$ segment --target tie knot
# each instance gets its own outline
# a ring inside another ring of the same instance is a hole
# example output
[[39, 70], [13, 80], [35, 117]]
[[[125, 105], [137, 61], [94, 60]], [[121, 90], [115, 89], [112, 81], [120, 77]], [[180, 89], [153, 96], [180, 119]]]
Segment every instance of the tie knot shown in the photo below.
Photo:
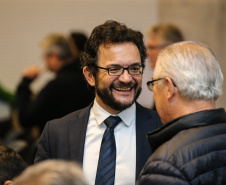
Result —
[[121, 120], [121, 118], [117, 116], [110, 116], [106, 119], [105, 120], [104, 122], [106, 126], [111, 128], [114, 129], [118, 124]]

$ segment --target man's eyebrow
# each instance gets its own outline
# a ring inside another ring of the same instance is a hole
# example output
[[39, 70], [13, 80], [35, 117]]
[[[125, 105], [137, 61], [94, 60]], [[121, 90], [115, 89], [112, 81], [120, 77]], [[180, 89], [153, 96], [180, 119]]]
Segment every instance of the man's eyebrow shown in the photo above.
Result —
[[111, 64], [107, 67], [121, 67], [121, 65], [119, 64]]
[[[108, 67], [124, 67], [119, 64], [110, 64], [106, 67], [110, 68]], [[134, 63], [128, 66], [128, 67], [133, 66], [139, 65], [139, 66], [143, 65], [139, 62], [135, 62], [137, 63]]]
[[137, 65], [141, 66], [143, 64], [141, 62], [137, 62], [130, 65], [131, 66]]

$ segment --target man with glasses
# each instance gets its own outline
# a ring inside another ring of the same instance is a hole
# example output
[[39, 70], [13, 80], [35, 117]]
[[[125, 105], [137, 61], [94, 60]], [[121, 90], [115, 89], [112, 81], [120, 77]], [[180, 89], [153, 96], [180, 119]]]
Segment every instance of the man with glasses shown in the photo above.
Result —
[[95, 100], [89, 107], [73, 113], [61, 119], [55, 120], [47, 123], [42, 135], [36, 156], [35, 162], [51, 158], [56, 158], [74, 160], [80, 163], [87, 178], [90, 184], [103, 185], [111, 184], [124, 185], [133, 185], [151, 152], [146, 136], [147, 132], [151, 131], [161, 126], [161, 122], [157, 113], [142, 106], [135, 102], [141, 91], [142, 76], [146, 54], [143, 38], [142, 34], [129, 28], [125, 25], [114, 21], [108, 21], [102, 25], [97, 26], [93, 31], [85, 46], [85, 50], [81, 57], [83, 68], [83, 72], [90, 88], [95, 91]]
[[157, 57], [160, 51], [171, 44], [182, 41], [184, 41], [184, 38], [182, 32], [176, 25], [172, 24], [166, 24], [160, 23], [162, 24], [158, 24], [151, 26], [148, 32], [147, 45], [147, 54], [149, 61], [150, 66], [153, 70], [154, 69], [156, 65]]
[[223, 108], [216, 109], [215, 102], [221, 94], [223, 81], [223, 76], [218, 62], [212, 50], [205, 45], [189, 41], [177, 43], [169, 46], [161, 52], [158, 58], [154, 73], [153, 80], [147, 83], [148, 87], [153, 93], [156, 106], [158, 112], [164, 125], [163, 127], [148, 134], [148, 137], [151, 147], [154, 152], [145, 165], [136, 184], [145, 185], [147, 184], [188, 185], [226, 184], [226, 180], [225, 176], [226, 172], [226, 114]]
[[[176, 25], [167, 23], [159, 23], [161, 24], [156, 24], [150, 27], [147, 33], [147, 42], [146, 42], [148, 62], [143, 74], [143, 82], [148, 81], [153, 74], [153, 71], [155, 67], [157, 59], [157, 57], [160, 51], [169, 45], [177, 42], [184, 41], [184, 38], [182, 32]], [[142, 90], [141, 94], [137, 100], [137, 102], [144, 106], [148, 108], [153, 108], [151, 109], [156, 110], [155, 103], [153, 102], [153, 98], [151, 98], [152, 94], [148, 89], [145, 82], [142, 86]]]

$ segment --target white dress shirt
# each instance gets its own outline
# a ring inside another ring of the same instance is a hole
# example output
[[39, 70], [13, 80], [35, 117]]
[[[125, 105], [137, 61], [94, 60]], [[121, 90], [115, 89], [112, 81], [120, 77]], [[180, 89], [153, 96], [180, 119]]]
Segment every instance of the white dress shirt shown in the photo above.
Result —
[[[116, 155], [116, 166], [115, 181], [115, 185], [135, 185], [136, 161], [136, 126], [135, 122], [136, 118], [136, 107], [135, 102], [131, 107], [117, 114], [122, 120], [116, 127], [114, 130], [116, 145], [117, 154]], [[86, 177], [90, 185], [94, 185], [99, 157], [100, 148], [103, 135], [106, 128], [105, 124], [102, 122], [111, 115], [111, 114], [106, 111], [101, 107], [98, 104], [95, 99], [92, 109], [91, 109], [87, 129], [85, 143], [84, 155], [83, 162], [83, 170]]]

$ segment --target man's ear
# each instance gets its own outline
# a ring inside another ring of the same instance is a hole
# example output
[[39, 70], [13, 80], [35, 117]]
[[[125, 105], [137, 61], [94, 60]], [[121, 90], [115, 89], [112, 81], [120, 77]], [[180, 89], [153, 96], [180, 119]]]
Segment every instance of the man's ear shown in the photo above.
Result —
[[6, 180], [8, 181], [5, 181], [4, 185], [13, 185], [13, 181], [10, 180]]
[[176, 87], [174, 85], [172, 81], [169, 77], [165, 77], [165, 82], [167, 86], [167, 97], [168, 99], [172, 99], [175, 95], [176, 91]]
[[83, 73], [86, 79], [90, 86], [95, 86], [95, 79], [93, 74], [89, 68], [90, 67], [86, 66], [83, 68]]

